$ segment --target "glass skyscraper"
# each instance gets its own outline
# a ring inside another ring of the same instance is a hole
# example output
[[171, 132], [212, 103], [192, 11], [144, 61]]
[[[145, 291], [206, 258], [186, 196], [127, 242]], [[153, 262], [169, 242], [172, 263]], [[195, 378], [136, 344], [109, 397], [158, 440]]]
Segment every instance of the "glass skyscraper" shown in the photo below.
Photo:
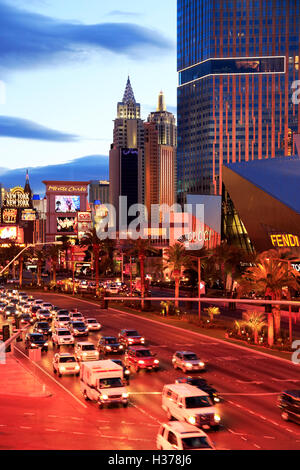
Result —
[[292, 102], [292, 82], [300, 79], [299, 59], [300, 53], [300, 0], [178, 0], [178, 70], [179, 74], [178, 97], [178, 150], [177, 154], [178, 196], [180, 202], [185, 202], [186, 193], [222, 194], [222, 164], [255, 160], [295, 154], [293, 134], [300, 132], [299, 106]]

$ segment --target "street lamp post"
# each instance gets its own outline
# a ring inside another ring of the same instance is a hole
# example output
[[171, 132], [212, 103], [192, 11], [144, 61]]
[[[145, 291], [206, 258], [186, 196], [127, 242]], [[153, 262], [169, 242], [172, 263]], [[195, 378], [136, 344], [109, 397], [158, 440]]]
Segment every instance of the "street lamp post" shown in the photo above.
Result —
[[201, 317], [201, 281], [201, 260], [210, 257], [207, 255], [205, 256], [198, 257], [194, 257], [192, 258], [196, 258], [198, 262], [198, 301], [198, 318], [200, 321]]

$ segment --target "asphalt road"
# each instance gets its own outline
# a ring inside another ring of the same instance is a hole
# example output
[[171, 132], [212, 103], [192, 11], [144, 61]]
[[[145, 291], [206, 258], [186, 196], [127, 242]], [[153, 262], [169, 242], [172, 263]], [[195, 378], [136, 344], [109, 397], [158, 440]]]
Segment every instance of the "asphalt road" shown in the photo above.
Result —
[[[51, 391], [53, 395], [45, 404], [45, 399], [25, 401], [19, 400], [17, 404], [0, 402], [0, 431], [18, 422], [18, 427], [30, 428], [30, 435], [37, 435], [37, 442], [31, 440], [33, 448], [74, 449], [155, 449], [159, 424], [167, 421], [166, 414], [161, 407], [161, 392], [164, 384], [171, 383], [185, 374], [173, 369], [171, 362], [172, 355], [177, 350], [193, 350], [208, 364], [208, 370], [202, 374], [220, 393], [225, 399], [218, 407], [222, 420], [222, 426], [218, 432], [209, 432], [218, 449], [279, 449], [292, 450], [300, 449], [300, 427], [296, 424], [284, 422], [276, 405], [277, 397], [282, 390], [300, 387], [299, 367], [288, 361], [282, 361], [220, 342], [215, 339], [176, 329], [114, 310], [103, 311], [90, 302], [54, 294], [39, 294], [40, 297], [64, 308], [77, 307], [85, 316], [96, 317], [102, 325], [102, 332], [89, 334], [89, 340], [96, 343], [101, 335], [116, 335], [121, 328], [135, 328], [147, 339], [147, 344], [159, 357], [162, 370], [155, 372], [140, 372], [132, 376], [129, 388], [131, 403], [127, 409], [116, 407], [99, 410], [97, 405], [83, 400], [79, 387], [79, 378], [73, 377], [58, 378], [53, 374], [52, 365], [53, 352], [51, 341], [48, 353], [43, 353], [40, 365], [41, 369], [28, 365], [29, 361], [22, 354], [24, 343], [18, 343], [19, 352], [18, 357], [32, 369]], [[12, 432], [11, 437], [11, 449], [15, 445]], [[23, 433], [27, 438], [29, 429]]]

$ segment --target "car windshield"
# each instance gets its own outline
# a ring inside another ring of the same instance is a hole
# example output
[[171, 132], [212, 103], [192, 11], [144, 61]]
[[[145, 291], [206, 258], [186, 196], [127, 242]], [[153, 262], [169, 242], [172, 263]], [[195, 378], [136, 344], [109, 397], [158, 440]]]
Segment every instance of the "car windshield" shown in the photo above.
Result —
[[49, 314], [50, 316], [50, 312], [48, 310], [44, 309], [40, 309], [39, 313], [45, 315]]
[[68, 322], [69, 321], [69, 317], [63, 316], [59, 316], [58, 319], [58, 321], [64, 322]]
[[58, 336], [70, 336], [70, 332], [67, 330], [60, 330], [62, 331], [58, 331]]
[[105, 340], [105, 344], [117, 344], [117, 339], [114, 337], [110, 338], [106, 338]]
[[76, 361], [75, 357], [71, 356], [73, 357], [60, 357], [59, 360], [60, 363], [72, 363], [76, 362]]
[[6, 311], [15, 311], [15, 307], [9, 306], [11, 307], [6, 307]]
[[198, 360], [197, 355], [192, 353], [190, 354], [186, 354], [183, 356], [184, 360], [188, 360], [189, 361], [194, 360]]
[[95, 348], [94, 344], [89, 344], [91, 345], [83, 345], [82, 348], [83, 351], [90, 351], [95, 350]]
[[99, 382], [99, 387], [100, 389], [113, 388], [124, 387], [120, 378], [107, 378], [105, 379], [100, 379]]
[[46, 308], [50, 308], [53, 306], [49, 303], [45, 303], [42, 305]]
[[76, 318], [80, 317], [81, 319], [82, 315], [81, 313], [73, 313], [72, 316], [74, 317], [78, 317]]
[[212, 405], [208, 397], [204, 396], [195, 396], [193, 397], [186, 397], [185, 401], [187, 410], [188, 409], [195, 408], [201, 408], [208, 407], [212, 406]]
[[96, 319], [88, 319], [88, 323], [97, 323]]
[[136, 356], [139, 357], [148, 357], [153, 355], [151, 353], [150, 350], [145, 350], [147, 349], [143, 350], [136, 351]]
[[126, 332], [126, 336], [131, 337], [131, 336], [133, 337], [140, 336], [138, 332], [134, 330], [130, 331], [128, 331]]
[[85, 324], [82, 322], [73, 322], [73, 326], [76, 328], [85, 328]]
[[69, 315], [69, 312], [66, 310], [59, 310], [59, 312], [58, 310], [59, 314], [64, 315]]
[[191, 437], [182, 439], [182, 442], [183, 450], [212, 448], [209, 442], [208, 441], [206, 436], [194, 436], [196, 437]]
[[35, 306], [33, 307], [31, 307], [32, 312], [37, 312], [39, 309], [39, 307]]
[[30, 340], [34, 342], [35, 341], [42, 341], [44, 340], [43, 335], [35, 334], [37, 335], [32, 335], [30, 336]]
[[40, 328], [44, 329], [43, 328], [49, 329], [50, 327], [48, 323], [44, 322], [39, 322], [38, 324], [37, 322], [37, 327]]
[[201, 387], [199, 386], [206, 386], [208, 385], [205, 379], [197, 378], [191, 378], [193, 379], [188, 379], [188, 383], [191, 385], [197, 386]]

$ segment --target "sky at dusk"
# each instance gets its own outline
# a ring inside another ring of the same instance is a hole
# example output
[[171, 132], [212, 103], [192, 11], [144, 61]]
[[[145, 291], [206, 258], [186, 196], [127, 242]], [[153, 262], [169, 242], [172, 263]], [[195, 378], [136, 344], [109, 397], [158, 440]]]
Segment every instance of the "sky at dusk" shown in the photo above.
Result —
[[[117, 103], [122, 98], [129, 73], [136, 99], [142, 106], [142, 116], [145, 120], [149, 112], [155, 109], [160, 89], [165, 92], [168, 109], [175, 113], [177, 80], [176, 67], [176, 0], [153, 0], [149, 2], [138, 0], [112, 0], [107, 2], [102, 0], [0, 0], [0, 167], [14, 169], [64, 163], [79, 157], [94, 155], [108, 156], [113, 130], [113, 120], [116, 116]], [[2, 97], [5, 84], [5, 101]]]

